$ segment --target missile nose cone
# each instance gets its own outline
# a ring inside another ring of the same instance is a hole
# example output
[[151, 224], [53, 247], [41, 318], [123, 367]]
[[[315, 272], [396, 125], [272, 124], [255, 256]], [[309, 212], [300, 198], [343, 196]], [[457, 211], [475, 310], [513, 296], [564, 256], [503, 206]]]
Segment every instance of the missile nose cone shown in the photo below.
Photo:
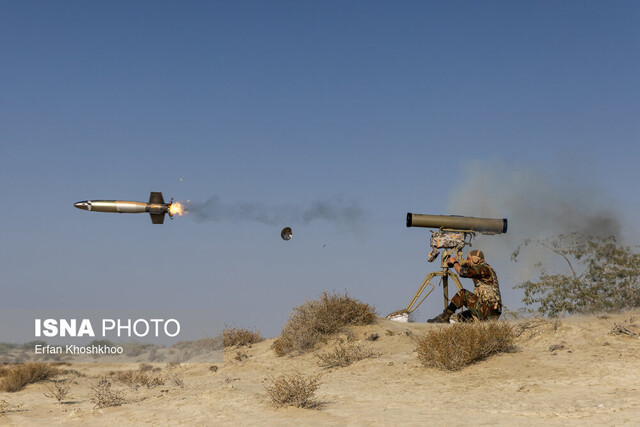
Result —
[[88, 207], [88, 202], [86, 201], [82, 201], [74, 204], [75, 207], [79, 209], [85, 210], [89, 210]]

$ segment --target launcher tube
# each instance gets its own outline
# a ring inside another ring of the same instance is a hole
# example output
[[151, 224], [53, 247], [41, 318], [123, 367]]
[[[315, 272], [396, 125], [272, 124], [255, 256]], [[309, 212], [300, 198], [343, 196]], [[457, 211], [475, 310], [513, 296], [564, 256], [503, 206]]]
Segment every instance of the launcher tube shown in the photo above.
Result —
[[506, 233], [508, 222], [506, 218], [501, 219], [483, 218], [461, 216], [449, 215], [437, 215], [417, 214], [407, 213], [406, 226], [411, 227], [438, 228], [457, 230], [466, 230], [483, 233], [492, 234], [497, 234]]

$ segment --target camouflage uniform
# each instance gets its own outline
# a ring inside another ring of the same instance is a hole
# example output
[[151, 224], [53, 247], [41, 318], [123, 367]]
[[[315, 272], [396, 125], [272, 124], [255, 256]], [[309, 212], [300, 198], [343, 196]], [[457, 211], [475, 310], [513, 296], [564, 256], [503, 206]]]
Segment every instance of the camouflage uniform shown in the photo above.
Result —
[[466, 264], [460, 266], [459, 277], [471, 278], [475, 286], [474, 293], [462, 288], [450, 301], [458, 308], [465, 306], [469, 310], [460, 314], [461, 320], [468, 320], [472, 317], [479, 320], [485, 320], [491, 318], [498, 318], [501, 314], [502, 306], [498, 280], [495, 271], [490, 265], [483, 261], [475, 265]]

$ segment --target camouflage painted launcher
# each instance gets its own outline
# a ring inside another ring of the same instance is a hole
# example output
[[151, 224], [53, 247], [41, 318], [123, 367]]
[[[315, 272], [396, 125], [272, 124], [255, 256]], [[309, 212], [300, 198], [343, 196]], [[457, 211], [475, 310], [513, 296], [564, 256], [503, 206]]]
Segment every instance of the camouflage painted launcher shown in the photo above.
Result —
[[507, 233], [507, 219], [498, 219], [445, 215], [428, 215], [407, 213], [406, 226], [411, 227], [435, 228], [440, 230], [431, 236], [430, 243], [432, 249], [427, 260], [432, 263], [440, 253], [437, 249], [445, 249], [441, 257], [441, 271], [432, 272], [428, 274], [406, 308], [390, 314], [386, 317], [394, 319], [400, 315], [397, 313], [405, 313], [407, 320], [409, 314], [416, 310], [436, 287], [431, 281], [438, 276], [441, 280], [443, 290], [444, 308], [449, 305], [448, 292], [449, 277], [450, 277], [458, 290], [463, 290], [458, 275], [451, 271], [447, 261], [449, 257], [455, 255], [459, 259], [463, 258], [463, 247], [469, 244], [466, 239], [473, 236], [477, 232], [484, 234], [496, 234]]
[[432, 215], [407, 213], [406, 224], [407, 227], [413, 227], [436, 228], [446, 230], [477, 232], [484, 234], [497, 234], [506, 233], [508, 222], [506, 218], [501, 219], [483, 218], [470, 217], [451, 215]]

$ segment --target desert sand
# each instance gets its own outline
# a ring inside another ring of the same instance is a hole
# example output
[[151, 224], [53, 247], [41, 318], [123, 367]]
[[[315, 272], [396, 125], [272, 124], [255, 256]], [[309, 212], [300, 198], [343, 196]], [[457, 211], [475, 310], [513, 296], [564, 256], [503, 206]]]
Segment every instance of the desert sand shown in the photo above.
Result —
[[[378, 355], [343, 368], [321, 369], [314, 353], [297, 356], [277, 357], [270, 348], [273, 338], [246, 348], [225, 348], [225, 361], [211, 370], [211, 364], [155, 365], [167, 379], [164, 385], [151, 388], [140, 387], [136, 389], [114, 382], [114, 387], [125, 392], [126, 402], [121, 406], [96, 409], [91, 399], [91, 387], [110, 371], [138, 368], [134, 365], [74, 365], [62, 367], [80, 372], [63, 404], [44, 396], [47, 382], [32, 384], [17, 393], [0, 393], [0, 399], [15, 407], [0, 416], [0, 424], [23, 425], [75, 424], [82, 425], [301, 425], [519, 425], [640, 425], [640, 336], [640, 311], [615, 314], [565, 317], [558, 319], [523, 319], [510, 321], [519, 333], [516, 352], [497, 355], [456, 372], [446, 372], [422, 366], [416, 357], [414, 337], [432, 328], [449, 326], [418, 323], [399, 323], [380, 318], [374, 325], [356, 327], [317, 350], [331, 349], [339, 339], [350, 338]], [[294, 373], [323, 374], [317, 394], [323, 404], [319, 409], [273, 408], [265, 389], [276, 376]], [[632, 334], [613, 334], [616, 325], [622, 325]], [[365, 340], [372, 333], [380, 335], [376, 341]], [[246, 353], [247, 359], [236, 360], [237, 352]]]

